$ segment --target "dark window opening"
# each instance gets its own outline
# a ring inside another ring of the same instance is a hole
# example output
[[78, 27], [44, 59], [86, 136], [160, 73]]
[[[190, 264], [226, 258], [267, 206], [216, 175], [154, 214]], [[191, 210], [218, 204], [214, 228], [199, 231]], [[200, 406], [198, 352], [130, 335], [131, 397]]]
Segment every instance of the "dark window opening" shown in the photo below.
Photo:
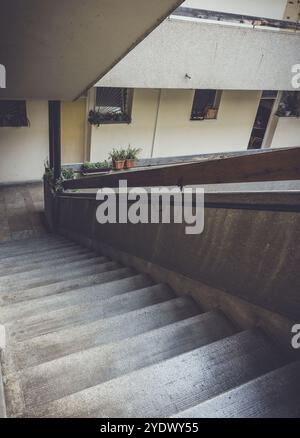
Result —
[[97, 87], [96, 94], [96, 112], [100, 122], [107, 123], [130, 123], [131, 119], [132, 105], [133, 93], [131, 89], [124, 88], [108, 87]]
[[199, 120], [216, 119], [217, 117], [221, 96], [221, 92], [216, 90], [195, 90], [195, 93], [193, 103], [191, 116], [191, 120]]
[[271, 116], [276, 98], [277, 98], [278, 91], [264, 91], [262, 94], [251, 135], [248, 147], [248, 149], [259, 149], [262, 147]]
[[287, 91], [282, 93], [282, 97], [277, 110], [276, 115], [279, 117], [300, 117], [300, 92], [298, 91]]
[[26, 105], [26, 101], [0, 100], [0, 127], [29, 127], [29, 121], [27, 117]]

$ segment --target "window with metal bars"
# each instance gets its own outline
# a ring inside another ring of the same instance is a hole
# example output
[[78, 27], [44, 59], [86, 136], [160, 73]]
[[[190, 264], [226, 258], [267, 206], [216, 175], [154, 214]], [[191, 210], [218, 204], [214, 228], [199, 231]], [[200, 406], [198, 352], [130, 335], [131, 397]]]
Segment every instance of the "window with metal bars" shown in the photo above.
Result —
[[97, 87], [96, 94], [96, 111], [99, 121], [105, 123], [131, 123], [132, 98], [132, 91], [126, 88], [108, 87]]
[[17, 101], [9, 100], [0, 100], [0, 127], [29, 127], [29, 121], [27, 116], [26, 105], [26, 101], [21, 100]]
[[217, 117], [221, 96], [221, 92], [216, 90], [201, 90], [199, 89], [195, 91], [193, 103], [191, 115], [191, 120], [196, 121], [194, 120], [216, 119]]

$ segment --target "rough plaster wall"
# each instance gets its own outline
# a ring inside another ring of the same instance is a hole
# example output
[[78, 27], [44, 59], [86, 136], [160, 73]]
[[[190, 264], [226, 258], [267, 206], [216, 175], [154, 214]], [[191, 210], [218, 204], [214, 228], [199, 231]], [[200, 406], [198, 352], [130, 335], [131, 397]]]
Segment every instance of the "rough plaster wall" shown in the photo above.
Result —
[[151, 153], [156, 113], [158, 101], [158, 90], [150, 90], [136, 89], [134, 93], [132, 113], [132, 123], [128, 125], [126, 124], [110, 124], [92, 128], [91, 145], [91, 161], [96, 161], [106, 159], [112, 148], [117, 147], [123, 147], [129, 144], [134, 147], [139, 147], [143, 149], [141, 156], [149, 158]]
[[278, 119], [278, 123], [276, 128], [271, 146], [272, 148], [293, 147], [300, 147], [300, 118], [292, 117], [282, 117]]
[[235, 90], [292, 90], [291, 77], [291, 68], [299, 58], [300, 34], [291, 32], [235, 25], [220, 24], [216, 22], [210, 22], [187, 20], [172, 18], [161, 25], [114, 67], [97, 85], [104, 86], [118, 86], [122, 87], [190, 89], [205, 88]]
[[182, 6], [203, 9], [225, 12], [249, 15], [264, 17], [269, 18], [282, 19], [283, 17], [287, 2], [287, 0], [217, 0], [186, 0]]
[[47, 101], [27, 101], [27, 114], [30, 121], [30, 127], [14, 128], [5, 127], [0, 129], [0, 183], [4, 183], [31, 180], [41, 179], [43, 174], [44, 166], [44, 162], [48, 155], [48, 106]]

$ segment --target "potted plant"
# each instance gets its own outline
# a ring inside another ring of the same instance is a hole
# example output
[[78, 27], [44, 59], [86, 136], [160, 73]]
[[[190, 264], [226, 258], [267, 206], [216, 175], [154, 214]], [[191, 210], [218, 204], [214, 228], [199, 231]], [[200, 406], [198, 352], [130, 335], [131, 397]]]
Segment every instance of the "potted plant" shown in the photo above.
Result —
[[126, 151], [125, 168], [129, 169], [134, 167], [135, 165], [135, 160], [136, 160], [138, 155], [141, 151], [141, 149], [139, 148], [133, 148], [129, 145]]
[[109, 172], [111, 169], [111, 165], [107, 160], [103, 160], [105, 161], [93, 163], [89, 162], [84, 162], [81, 168], [81, 173], [84, 174], [98, 173], [105, 172]]
[[115, 170], [121, 170], [124, 168], [126, 156], [126, 150], [122, 148], [118, 149], [115, 149], [115, 147], [109, 155], [109, 158], [112, 160], [113, 166]]

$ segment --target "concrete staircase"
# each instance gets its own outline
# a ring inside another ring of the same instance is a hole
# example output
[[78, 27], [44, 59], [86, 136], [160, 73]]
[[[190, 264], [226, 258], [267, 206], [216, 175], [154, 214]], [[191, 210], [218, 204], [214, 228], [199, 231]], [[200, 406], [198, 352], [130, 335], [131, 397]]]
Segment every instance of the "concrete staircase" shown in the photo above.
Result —
[[167, 285], [154, 283], [149, 277], [57, 236], [49, 236], [44, 238], [0, 244], [0, 323], [5, 329], [6, 345], [2, 345], [1, 364], [4, 386], [5, 406], [0, 382], [0, 414], [15, 417], [229, 417], [300, 416], [300, 362], [288, 363], [280, 351], [258, 330], [237, 331], [220, 311], [201, 312], [197, 304], [187, 296], [178, 297]]

